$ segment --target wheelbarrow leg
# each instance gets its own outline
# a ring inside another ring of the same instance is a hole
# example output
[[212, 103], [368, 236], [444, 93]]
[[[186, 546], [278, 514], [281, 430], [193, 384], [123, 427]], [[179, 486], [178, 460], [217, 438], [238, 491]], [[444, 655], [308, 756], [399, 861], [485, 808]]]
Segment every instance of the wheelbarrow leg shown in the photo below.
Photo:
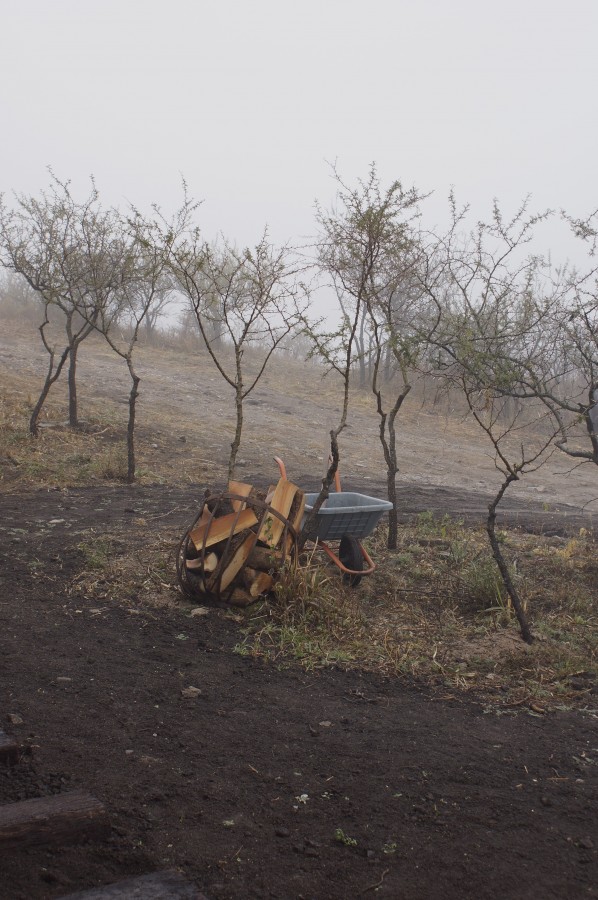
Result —
[[[352, 535], [348, 534], [344, 534], [341, 539], [340, 543], [338, 556], [342, 564], [353, 573], [362, 571], [364, 567], [364, 559], [361, 546], [358, 540]], [[361, 581], [362, 576], [360, 575], [343, 572], [343, 580], [355, 588]]]

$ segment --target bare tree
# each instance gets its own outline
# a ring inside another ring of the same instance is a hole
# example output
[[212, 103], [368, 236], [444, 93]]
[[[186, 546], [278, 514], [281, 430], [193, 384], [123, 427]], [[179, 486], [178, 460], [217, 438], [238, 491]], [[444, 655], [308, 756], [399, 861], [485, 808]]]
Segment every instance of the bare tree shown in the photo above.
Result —
[[[379, 420], [379, 435], [387, 471], [387, 496], [393, 507], [389, 512], [388, 548], [395, 550], [398, 544], [398, 519], [396, 477], [399, 471], [397, 452], [396, 420], [404, 402], [411, 391], [413, 377], [421, 377], [427, 345], [426, 322], [428, 310], [420, 288], [411, 271], [418, 261], [418, 249], [414, 238], [410, 247], [399, 247], [400, 256], [392, 261], [394, 278], [386, 284], [384, 290], [374, 294], [367, 304], [374, 349], [374, 361], [371, 384]], [[385, 373], [389, 355], [394, 362], [394, 379], [388, 378]]]
[[[331, 210], [317, 209], [317, 219], [320, 229], [318, 248], [318, 260], [321, 271], [328, 277], [337, 297], [342, 316], [340, 328], [331, 334], [317, 334], [316, 329], [311, 329], [315, 350], [343, 380], [343, 404], [339, 424], [331, 432], [332, 462], [325, 479], [312, 516], [327, 497], [338, 463], [338, 439], [347, 422], [351, 369], [356, 357], [361, 360], [362, 380], [365, 380], [365, 339], [368, 325], [373, 337], [372, 355], [374, 360], [374, 390], [381, 419], [381, 438], [388, 469], [389, 498], [395, 507], [395, 533], [396, 529], [396, 501], [395, 476], [397, 471], [394, 424], [396, 416], [409, 389], [405, 381], [405, 389], [388, 416], [383, 410], [379, 379], [383, 347], [389, 337], [387, 332], [388, 322], [382, 323], [379, 313], [394, 295], [405, 268], [405, 256], [413, 247], [411, 224], [418, 213], [418, 204], [424, 198], [413, 188], [406, 191], [398, 180], [385, 189], [381, 186], [376, 167], [372, 164], [366, 180], [359, 180], [356, 187], [349, 187], [342, 180], [337, 171], [333, 170], [337, 188], [336, 202]], [[390, 440], [386, 440], [386, 427], [392, 431]]]
[[244, 402], [257, 385], [274, 353], [305, 311], [309, 301], [309, 291], [300, 278], [300, 271], [287, 247], [276, 248], [269, 242], [266, 231], [255, 247], [239, 250], [226, 240], [211, 245], [202, 240], [198, 230], [188, 229], [185, 236], [172, 242], [170, 250], [170, 266], [181, 291], [189, 300], [204, 344], [217, 370], [234, 392], [235, 416], [235, 430], [228, 463], [228, 479], [232, 478], [241, 441], [244, 417]]
[[168, 248], [149, 238], [147, 222], [134, 210], [132, 217], [126, 220], [121, 217], [117, 218], [122, 245], [127, 248], [126, 259], [126, 277], [122, 277], [120, 287], [112, 302], [99, 305], [99, 314], [93, 320], [94, 327], [103, 334], [111, 349], [125, 361], [131, 380], [131, 388], [129, 393], [127, 433], [127, 483], [134, 483], [136, 476], [136, 457], [135, 438], [136, 406], [139, 395], [140, 377], [134, 366], [134, 352], [142, 325], [157, 309], [162, 310], [172, 288], [172, 282], [167, 273], [168, 257]]
[[[22, 276], [41, 301], [44, 315], [39, 329], [42, 343], [49, 357], [47, 375], [30, 420], [30, 433], [37, 434], [39, 416], [46, 398], [68, 359], [69, 423], [71, 427], [78, 427], [78, 412], [76, 375], [78, 350], [83, 340], [92, 332], [103, 307], [110, 302], [121, 284], [125, 267], [122, 245], [115, 236], [113, 211], [103, 209], [93, 179], [89, 195], [81, 202], [73, 197], [68, 182], [62, 182], [51, 172], [51, 188], [37, 197], [17, 196], [15, 208], [9, 209], [0, 197], [0, 260], [6, 268]], [[64, 331], [64, 348], [58, 351], [48, 336], [52, 310], [60, 311]]]
[[[419, 279], [435, 310], [427, 337], [436, 350], [435, 361], [437, 374], [460, 386], [471, 414], [492, 444], [496, 467], [502, 477], [501, 485], [489, 506], [486, 526], [492, 553], [520, 624], [523, 639], [531, 643], [532, 637], [523, 606], [496, 534], [497, 511], [507, 489], [527, 472], [536, 470], [546, 460], [557, 433], [546, 407], [546, 398], [541, 391], [530, 389], [540, 372], [547, 373], [555, 368], [555, 335], [548, 325], [561, 303], [560, 291], [543, 291], [543, 260], [526, 252], [536, 224], [545, 216], [529, 215], [525, 202], [511, 220], [505, 220], [496, 201], [491, 223], [479, 223], [473, 233], [464, 234], [462, 230], [467, 210], [458, 210], [451, 197], [452, 224], [447, 234], [431, 240], [426, 248], [424, 265], [417, 269]], [[512, 405], [513, 399], [530, 403]]]
[[533, 638], [523, 603], [516, 586], [496, 531], [497, 510], [509, 486], [520, 479], [527, 473], [535, 471], [544, 464], [554, 444], [555, 428], [550, 426], [549, 414], [545, 409], [530, 428], [530, 422], [523, 415], [523, 410], [514, 411], [508, 405], [508, 399], [500, 390], [497, 394], [490, 389], [480, 391], [478, 384], [473, 384], [466, 367], [461, 374], [461, 386], [473, 417], [491, 443], [494, 451], [495, 466], [502, 476], [502, 481], [488, 508], [486, 528], [493, 556], [519, 623], [523, 639], [531, 645]]

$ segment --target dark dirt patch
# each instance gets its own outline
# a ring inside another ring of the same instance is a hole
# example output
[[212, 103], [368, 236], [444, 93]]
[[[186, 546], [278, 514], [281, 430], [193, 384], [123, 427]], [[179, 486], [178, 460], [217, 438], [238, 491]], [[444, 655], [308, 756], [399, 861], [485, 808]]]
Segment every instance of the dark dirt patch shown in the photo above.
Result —
[[[80, 545], [118, 526], [125, 539], [140, 546], [153, 522], [170, 525], [176, 538], [196, 509], [193, 491], [163, 486], [39, 493], [0, 497], [1, 605], [0, 712], [20, 714], [25, 724], [11, 729], [31, 751], [16, 770], [0, 772], [0, 799], [5, 802], [79, 787], [93, 793], [108, 806], [113, 828], [110, 841], [71, 848], [21, 850], [4, 857], [0, 898], [46, 899], [163, 867], [177, 866], [211, 898], [337, 898], [379, 896], [393, 898], [598, 898], [598, 732], [596, 716], [570, 712], [500, 716], [467, 699], [402, 681], [331, 670], [309, 675], [296, 668], [279, 670], [233, 654], [238, 629], [218, 611], [191, 620], [183, 609], [145, 609], [122, 598], [93, 605], [70, 589], [84, 562]], [[481, 515], [484, 499], [431, 492], [404, 491], [404, 513], [429, 506], [461, 515]], [[524, 508], [511, 510], [529, 528], [579, 527], [577, 510], [568, 517]], [[189, 685], [202, 691], [194, 700], [180, 694]]]

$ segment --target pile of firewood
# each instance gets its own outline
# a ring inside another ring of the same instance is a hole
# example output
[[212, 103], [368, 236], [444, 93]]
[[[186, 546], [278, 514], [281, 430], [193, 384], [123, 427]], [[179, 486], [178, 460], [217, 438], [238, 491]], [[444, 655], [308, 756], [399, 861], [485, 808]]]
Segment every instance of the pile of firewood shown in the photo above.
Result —
[[211, 596], [216, 599], [245, 607], [273, 590], [277, 574], [285, 561], [296, 557], [298, 537], [305, 509], [305, 497], [303, 491], [283, 477], [266, 493], [255, 490], [251, 485], [235, 481], [228, 482], [228, 491], [216, 494], [207, 491], [200, 513], [182, 538], [177, 559], [177, 572], [180, 584], [185, 594], [193, 599]]

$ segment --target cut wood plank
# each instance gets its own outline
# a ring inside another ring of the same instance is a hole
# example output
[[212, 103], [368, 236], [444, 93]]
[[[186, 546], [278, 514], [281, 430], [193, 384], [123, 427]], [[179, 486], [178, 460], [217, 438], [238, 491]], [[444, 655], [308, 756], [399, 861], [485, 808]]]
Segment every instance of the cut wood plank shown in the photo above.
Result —
[[153, 873], [107, 885], [79, 892], [60, 898], [60, 900], [208, 900], [205, 896], [192, 884], [175, 871], [166, 871]]
[[104, 838], [108, 832], [109, 826], [106, 811], [102, 803], [90, 795], [80, 792], [70, 792], [51, 796], [21, 801], [0, 806], [0, 851], [18, 846], [26, 846], [38, 844], [57, 844], [67, 842], [74, 842], [91, 837]]
[[7, 765], [12, 765], [18, 763], [20, 752], [20, 747], [15, 738], [1, 731], [0, 732], [0, 762], [1, 762]]
[[231, 513], [212, 520], [210, 523], [197, 525], [190, 533], [191, 539], [198, 550], [212, 546], [253, 526], [258, 521], [252, 509], [246, 509], [238, 513]]
[[255, 533], [250, 532], [234, 553], [232, 557], [223, 570], [220, 580], [220, 590], [223, 591], [229, 586], [246, 562], [256, 539]]
[[[277, 485], [269, 505], [274, 510], [286, 517], [290, 511], [295, 495], [300, 489], [295, 485], [285, 479], [281, 478]], [[259, 539], [273, 549], [278, 546], [285, 527], [284, 522], [277, 517], [267, 513], [264, 518], [259, 533]]]
[[[247, 497], [251, 494], [253, 487], [246, 483], [231, 480], [228, 484], [228, 492]], [[231, 500], [234, 511], [244, 509], [246, 504], [240, 500]]]

